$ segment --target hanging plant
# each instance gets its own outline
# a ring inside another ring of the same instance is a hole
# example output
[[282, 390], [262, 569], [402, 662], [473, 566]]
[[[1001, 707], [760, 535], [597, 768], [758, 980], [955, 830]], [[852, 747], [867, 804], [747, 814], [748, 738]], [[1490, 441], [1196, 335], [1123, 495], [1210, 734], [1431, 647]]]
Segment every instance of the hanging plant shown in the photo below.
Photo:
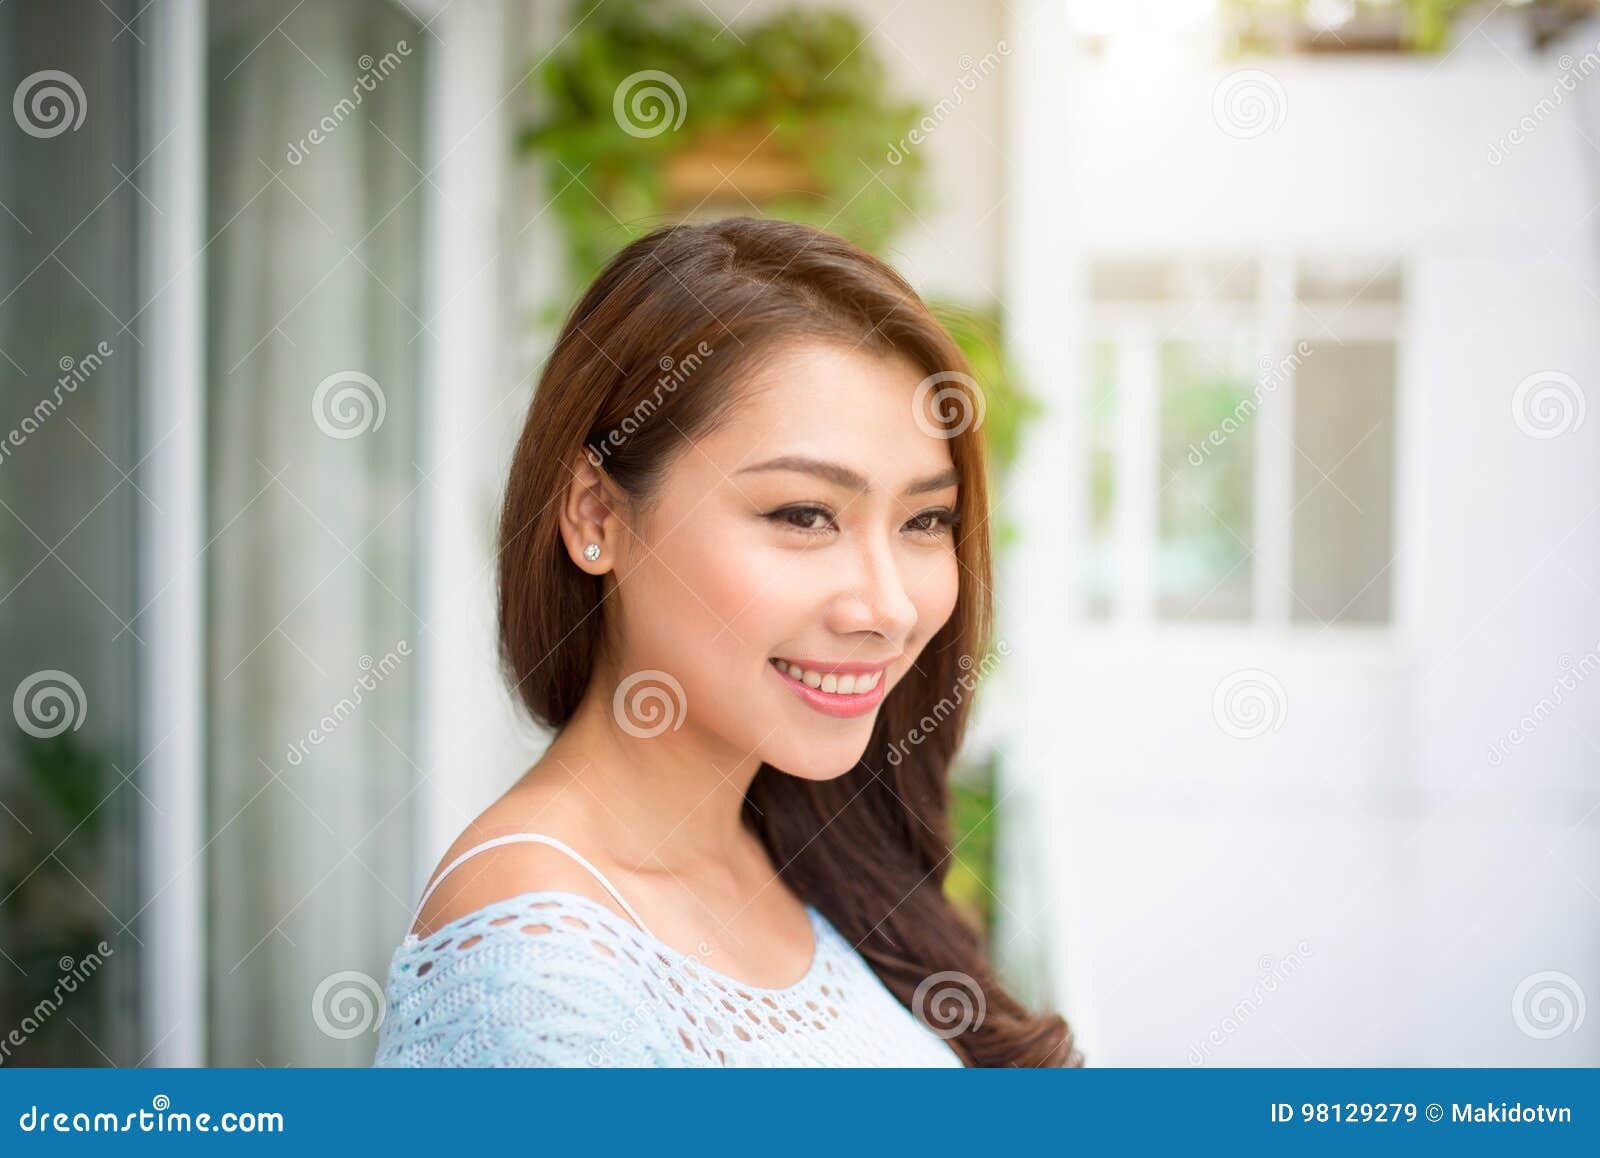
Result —
[[521, 133], [521, 147], [545, 160], [547, 195], [567, 242], [567, 273], [574, 288], [587, 283], [617, 249], [661, 223], [753, 211], [828, 228], [869, 250], [880, 250], [923, 194], [923, 160], [916, 153], [890, 163], [890, 144], [905, 137], [922, 113], [917, 105], [890, 97], [882, 66], [857, 19], [845, 12], [820, 8], [787, 8], [759, 22], [726, 29], [697, 6], [673, 0], [581, 0], [572, 11], [573, 32], [538, 69], [541, 115]]
[[[580, 0], [572, 10], [573, 31], [536, 71], [542, 98], [540, 115], [519, 137], [523, 151], [544, 161], [547, 198], [562, 227], [567, 299], [590, 281], [622, 246], [664, 223], [754, 213], [819, 225], [879, 254], [927, 197], [922, 154], [891, 147], [907, 138], [923, 113], [919, 103], [891, 98], [883, 66], [858, 20], [848, 12], [823, 8], [783, 9], [760, 22], [725, 28], [687, 0]], [[998, 309], [934, 301], [930, 304], [963, 349], [985, 394], [985, 424], [997, 483], [1015, 458], [1025, 424], [1040, 408], [1007, 370]], [[1004, 546], [1013, 530], [1002, 523], [997, 540]]]

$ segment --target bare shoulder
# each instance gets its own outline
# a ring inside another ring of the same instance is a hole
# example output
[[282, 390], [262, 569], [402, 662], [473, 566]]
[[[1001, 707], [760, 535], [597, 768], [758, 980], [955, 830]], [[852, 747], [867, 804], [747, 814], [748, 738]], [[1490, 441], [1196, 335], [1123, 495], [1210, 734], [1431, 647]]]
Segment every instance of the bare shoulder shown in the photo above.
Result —
[[519, 833], [538, 833], [561, 841], [592, 862], [617, 884], [616, 874], [598, 862], [598, 852], [585, 845], [582, 820], [568, 815], [529, 824], [525, 809], [506, 804], [504, 797], [468, 825], [442, 857], [429, 880], [436, 884], [412, 930], [421, 937], [498, 901], [536, 891], [563, 891], [577, 894], [600, 903], [627, 920], [626, 914], [593, 874], [565, 852], [540, 841], [522, 840], [501, 843], [474, 853], [441, 878], [441, 874], [460, 857], [485, 842]]

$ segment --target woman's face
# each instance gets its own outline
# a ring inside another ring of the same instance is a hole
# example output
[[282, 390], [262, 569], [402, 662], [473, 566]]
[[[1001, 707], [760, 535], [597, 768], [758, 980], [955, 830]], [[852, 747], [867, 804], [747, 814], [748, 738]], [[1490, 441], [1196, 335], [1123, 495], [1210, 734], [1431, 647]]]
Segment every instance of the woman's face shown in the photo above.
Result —
[[620, 611], [625, 654], [622, 676], [651, 669], [669, 674], [683, 689], [684, 728], [732, 763], [756, 759], [803, 778], [826, 779], [846, 773], [864, 753], [881, 703], [955, 609], [959, 579], [952, 516], [959, 493], [948, 441], [912, 412], [923, 373], [905, 357], [815, 342], [796, 342], [759, 361], [762, 368], [745, 382], [731, 421], [678, 454], [648, 523], [622, 535], [617, 568], [620, 587], [610, 602]]

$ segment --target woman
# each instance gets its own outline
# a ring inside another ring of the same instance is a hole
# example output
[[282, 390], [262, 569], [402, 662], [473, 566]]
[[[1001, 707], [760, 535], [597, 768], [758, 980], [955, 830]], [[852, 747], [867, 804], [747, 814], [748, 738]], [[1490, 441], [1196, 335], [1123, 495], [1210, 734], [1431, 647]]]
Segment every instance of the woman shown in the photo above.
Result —
[[950, 858], [946, 777], [965, 724], [971, 669], [990, 632], [990, 562], [979, 396], [959, 350], [902, 277], [837, 236], [791, 223], [744, 218], [661, 229], [622, 250], [573, 309], [547, 363], [515, 451], [499, 529], [499, 626], [503, 665], [522, 704], [556, 736], [538, 764], [474, 821], [444, 857], [392, 962], [377, 1065], [1081, 1065], [1064, 1020], [1026, 1011], [998, 984], [976, 935], [941, 893]]

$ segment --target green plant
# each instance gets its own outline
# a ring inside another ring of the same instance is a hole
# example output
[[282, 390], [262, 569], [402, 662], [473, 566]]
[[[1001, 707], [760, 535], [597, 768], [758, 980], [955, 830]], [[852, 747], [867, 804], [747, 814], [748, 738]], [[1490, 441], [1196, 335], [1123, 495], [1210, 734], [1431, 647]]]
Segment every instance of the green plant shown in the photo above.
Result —
[[[94, 894], [104, 891], [98, 870], [107, 761], [69, 733], [45, 739], [18, 734], [12, 738], [16, 759], [0, 800], [9, 834], [0, 847], [0, 940], [12, 961], [5, 970], [20, 969], [24, 976], [13, 985], [0, 986], [0, 1020], [15, 1027], [50, 994], [65, 958], [81, 961], [106, 934], [105, 914]], [[16, 1056], [29, 1064], [94, 1064], [92, 1054], [84, 1055], [82, 1039], [66, 1018], [45, 1019]]]
[[993, 930], [993, 913], [998, 803], [996, 797], [996, 754], [990, 753], [970, 766], [962, 768], [951, 782], [950, 826], [953, 852], [943, 890], [953, 903], [986, 932]]
[[[921, 113], [917, 105], [890, 98], [881, 64], [853, 15], [825, 8], [790, 8], [729, 32], [697, 6], [678, 0], [582, 0], [572, 9], [574, 30], [538, 70], [542, 113], [520, 136], [521, 148], [545, 159], [548, 196], [568, 245], [568, 272], [574, 285], [586, 284], [618, 247], [694, 205], [674, 204], [671, 161], [744, 128], [756, 130], [749, 144], [795, 169], [796, 180], [767, 199], [761, 209], [770, 215], [823, 226], [873, 251], [880, 248], [921, 194], [923, 171], [920, 154], [891, 165], [888, 146], [904, 138]], [[726, 162], [734, 170], [747, 153]]]

